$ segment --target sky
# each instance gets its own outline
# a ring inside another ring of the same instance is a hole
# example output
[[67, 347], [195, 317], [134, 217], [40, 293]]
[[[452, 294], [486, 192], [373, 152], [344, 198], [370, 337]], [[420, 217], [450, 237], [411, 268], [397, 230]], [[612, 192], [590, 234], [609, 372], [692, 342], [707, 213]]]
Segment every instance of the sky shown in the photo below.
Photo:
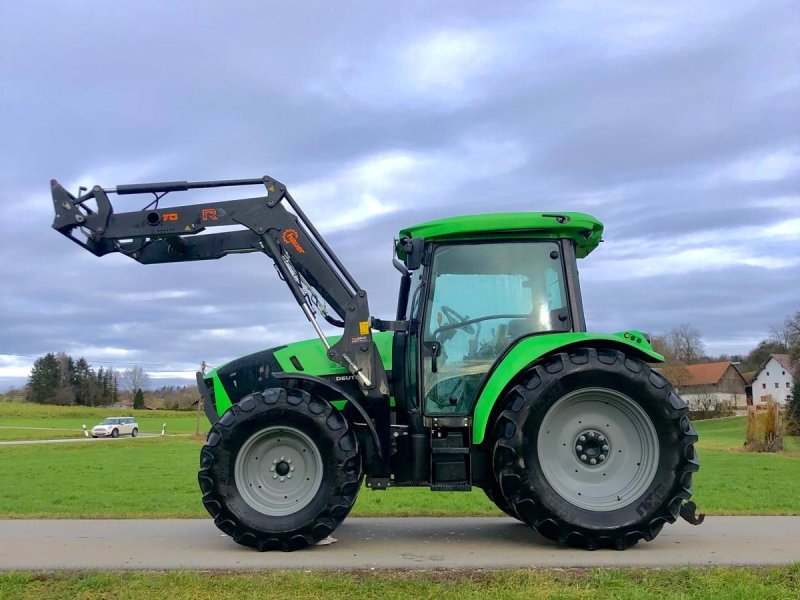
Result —
[[[708, 353], [744, 353], [769, 334], [769, 328], [800, 308], [800, 12], [792, 1], [552, 2], [269, 2], [36, 1], [0, 3], [0, 179], [3, 216], [0, 220], [0, 389], [24, 383], [33, 359], [60, 350], [106, 367], [143, 366], [154, 384], [189, 383], [202, 359], [214, 366], [257, 350], [314, 335], [266, 256], [254, 254], [207, 262], [144, 266], [120, 255], [96, 258], [52, 230], [51, 177], [70, 188], [156, 181], [272, 177], [284, 182], [368, 294], [374, 316], [392, 317], [400, 278], [391, 265], [392, 239], [403, 226], [451, 215], [508, 211], [584, 211], [605, 223], [604, 243], [579, 265], [588, 328], [600, 332], [633, 328], [656, 333], [686, 322], [701, 331]], [[202, 194], [171, 194], [162, 206], [253, 195], [250, 187]], [[117, 212], [142, 208], [142, 197], [115, 197]]]

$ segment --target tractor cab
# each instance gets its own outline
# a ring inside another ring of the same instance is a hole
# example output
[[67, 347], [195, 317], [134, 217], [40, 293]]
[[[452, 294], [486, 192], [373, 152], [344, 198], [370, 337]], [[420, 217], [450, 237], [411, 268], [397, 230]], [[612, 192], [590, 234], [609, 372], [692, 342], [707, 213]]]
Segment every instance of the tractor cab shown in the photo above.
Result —
[[428, 416], [470, 415], [478, 393], [494, 363], [520, 338], [552, 333], [586, 331], [577, 275], [576, 258], [586, 256], [600, 241], [603, 225], [588, 215], [577, 213], [511, 213], [505, 214], [463, 216], [426, 223], [402, 230], [396, 252], [409, 270], [408, 283], [402, 286], [398, 315], [409, 320], [408, 333], [395, 348], [395, 358], [407, 372], [404, 379], [406, 396]]

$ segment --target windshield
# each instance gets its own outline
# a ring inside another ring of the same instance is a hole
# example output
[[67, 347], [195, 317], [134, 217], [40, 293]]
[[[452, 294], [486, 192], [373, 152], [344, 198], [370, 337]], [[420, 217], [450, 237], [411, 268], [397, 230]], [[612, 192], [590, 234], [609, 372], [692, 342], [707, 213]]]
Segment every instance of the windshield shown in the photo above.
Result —
[[106, 424], [110, 425], [115, 424], [119, 424], [119, 419], [113, 418], [107, 418], [103, 420], [102, 424]]
[[[569, 329], [568, 316], [562, 263], [559, 246], [554, 242], [502, 242], [504, 243], [464, 244], [437, 247], [434, 255], [423, 335], [425, 354], [424, 385], [426, 412], [466, 412], [485, 373], [514, 339], [526, 334]], [[436, 371], [432, 369], [432, 353], [437, 354], [435, 361]]]

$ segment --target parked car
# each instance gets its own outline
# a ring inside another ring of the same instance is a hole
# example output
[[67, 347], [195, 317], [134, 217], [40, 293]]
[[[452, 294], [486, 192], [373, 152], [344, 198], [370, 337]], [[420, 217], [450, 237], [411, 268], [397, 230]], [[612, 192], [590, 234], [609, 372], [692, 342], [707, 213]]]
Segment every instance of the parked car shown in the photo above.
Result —
[[110, 417], [103, 420], [101, 424], [97, 425], [92, 428], [92, 437], [109, 437], [116, 438], [120, 435], [130, 435], [135, 438], [138, 434], [138, 424], [134, 417]]

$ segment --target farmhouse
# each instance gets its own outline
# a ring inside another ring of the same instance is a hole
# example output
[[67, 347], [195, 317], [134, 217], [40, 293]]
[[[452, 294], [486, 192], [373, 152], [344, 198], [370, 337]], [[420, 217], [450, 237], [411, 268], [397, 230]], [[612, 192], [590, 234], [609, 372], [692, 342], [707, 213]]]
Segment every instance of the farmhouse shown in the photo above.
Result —
[[747, 381], [732, 362], [726, 361], [718, 362], [688, 365], [683, 367], [684, 375], [680, 377], [681, 381], [675, 382], [681, 396], [693, 410], [709, 410], [713, 407], [720, 404], [726, 404], [734, 408], [744, 408], [746, 404], [746, 391]]
[[794, 367], [788, 354], [771, 354], [756, 372], [752, 385], [754, 406], [765, 403], [770, 399], [777, 403], [783, 404], [788, 403], [791, 398], [793, 377], [798, 373], [798, 369]]

